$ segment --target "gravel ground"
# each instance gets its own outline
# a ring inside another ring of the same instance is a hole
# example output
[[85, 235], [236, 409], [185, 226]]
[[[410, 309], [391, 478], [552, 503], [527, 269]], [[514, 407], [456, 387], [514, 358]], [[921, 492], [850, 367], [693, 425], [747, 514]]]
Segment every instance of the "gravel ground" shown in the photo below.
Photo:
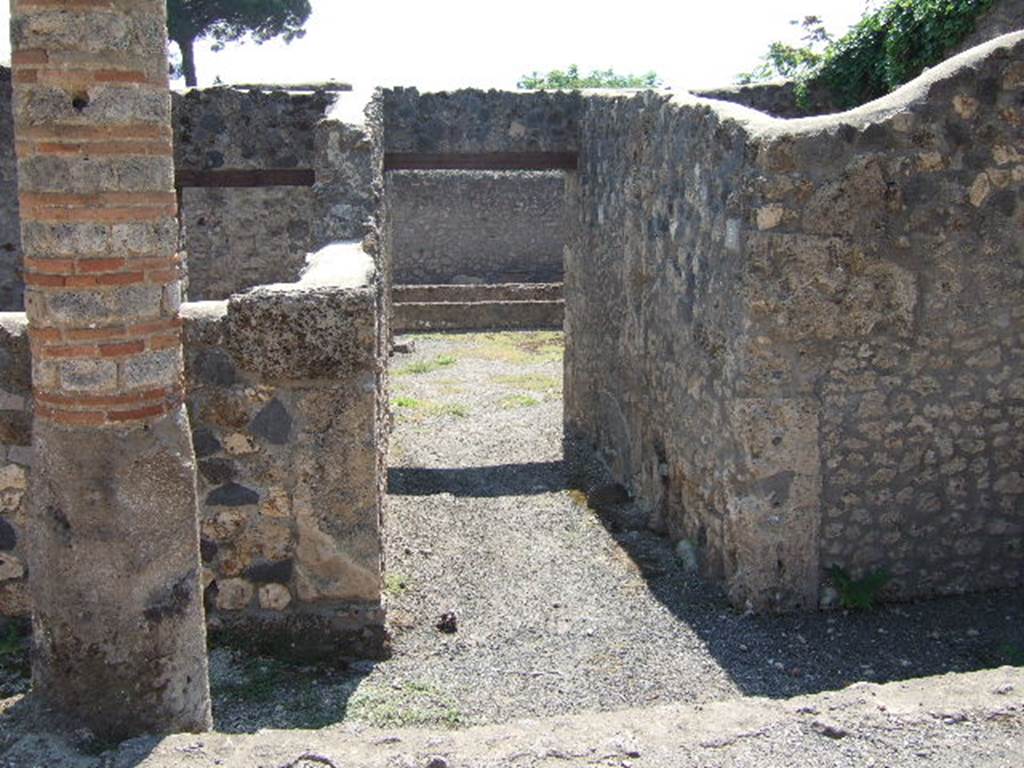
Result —
[[[398, 403], [385, 538], [390, 585], [395, 593], [389, 606], [396, 628], [394, 660], [377, 666], [361, 684], [379, 691], [417, 684], [442, 693], [465, 723], [674, 702], [701, 702], [745, 695], [781, 697], [839, 688], [855, 682], [895, 680], [1024, 661], [1024, 593], [1017, 591], [886, 607], [865, 613], [830, 612], [784, 617], [748, 617], [731, 609], [718, 589], [686, 571], [667, 541], [644, 530], [630, 530], [628, 507], [603, 516], [581, 504], [581, 495], [566, 488], [562, 464], [560, 335], [554, 334], [415, 336], [415, 353], [394, 357], [393, 400]], [[458, 632], [447, 636], [435, 626], [446, 611], [457, 615]]]
[[347, 669], [301, 668], [224, 649], [213, 651], [211, 670], [217, 729], [245, 733], [261, 728], [315, 728], [345, 721], [383, 726], [461, 727], [529, 717], [674, 703], [704, 703], [752, 695], [777, 698], [837, 689], [858, 681], [889, 681], [1024, 662], [1024, 592], [1011, 591], [882, 607], [870, 611], [815, 613], [783, 617], [755, 617], [733, 611], [717, 588], [687, 571], [667, 541], [632, 525], [629, 504], [598, 513], [587, 507], [584, 494], [567, 488], [561, 461], [561, 336], [550, 332], [416, 336], [414, 352], [392, 358], [395, 421], [385, 533], [386, 579], [395, 655], [388, 662], [356, 664]]

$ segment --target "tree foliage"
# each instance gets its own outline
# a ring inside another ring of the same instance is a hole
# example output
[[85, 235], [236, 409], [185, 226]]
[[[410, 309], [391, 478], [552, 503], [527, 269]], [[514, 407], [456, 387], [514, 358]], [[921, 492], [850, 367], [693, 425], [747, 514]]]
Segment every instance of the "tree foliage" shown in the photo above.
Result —
[[287, 42], [305, 35], [304, 25], [311, 13], [310, 0], [167, 0], [169, 38], [178, 45], [182, 56], [182, 71], [189, 88], [197, 84], [194, 54], [194, 42], [207, 37], [215, 42], [215, 50], [220, 49], [225, 43], [250, 38], [258, 43], [282, 36]]
[[612, 69], [602, 70], [593, 70], [586, 74], [581, 74], [577, 65], [573, 64], [565, 70], [551, 70], [546, 75], [536, 71], [521, 77], [517, 84], [517, 88], [531, 90], [576, 90], [602, 88], [636, 89], [657, 88], [662, 85], [662, 80], [653, 70], [641, 75], [615, 73]]
[[799, 92], [806, 94], [810, 89], [826, 93], [836, 108], [850, 108], [882, 96], [921, 74], [924, 69], [940, 62], [974, 30], [977, 18], [993, 4], [994, 0], [890, 0], [880, 7], [870, 11], [842, 37], [831, 41], [820, 51], [816, 45], [820, 40], [805, 41], [804, 46], [787, 50], [785, 44], [775, 43], [764, 58], [760, 68], [739, 77], [742, 83], [782, 76], [797, 80]]
[[777, 41], [770, 44], [768, 52], [762, 57], [761, 64], [751, 72], [743, 73], [737, 77], [739, 83], [761, 82], [777, 78], [797, 79], [814, 71], [821, 63], [825, 49], [833, 39], [826, 29], [820, 17], [811, 15], [789, 22], [795, 26], [800, 26], [803, 31], [801, 38], [802, 45], [796, 46]]

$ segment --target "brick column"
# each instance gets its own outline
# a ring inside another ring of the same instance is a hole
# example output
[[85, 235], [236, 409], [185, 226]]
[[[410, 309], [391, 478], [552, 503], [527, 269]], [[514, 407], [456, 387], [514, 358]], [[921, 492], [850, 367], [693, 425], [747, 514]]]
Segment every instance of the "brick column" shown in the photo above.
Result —
[[199, 559], [195, 465], [187, 415], [183, 405], [179, 266], [166, 53], [165, 0], [12, 0], [12, 38], [19, 193], [35, 400], [34, 457], [27, 536], [29, 579], [34, 605], [34, 691], [52, 705], [106, 737], [126, 737], [140, 733], [206, 729], [211, 725]]

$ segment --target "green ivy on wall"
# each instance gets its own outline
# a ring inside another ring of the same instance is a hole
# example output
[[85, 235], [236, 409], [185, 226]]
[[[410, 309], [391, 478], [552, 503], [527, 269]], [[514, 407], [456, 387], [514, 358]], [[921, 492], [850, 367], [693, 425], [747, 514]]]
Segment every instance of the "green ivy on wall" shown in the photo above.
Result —
[[[883, 6], [868, 13], [843, 36], [830, 42], [820, 53], [813, 44], [827, 38], [822, 34], [814, 41], [805, 36], [808, 66], [797, 67], [795, 71], [783, 71], [771, 49], [764, 59], [764, 64], [753, 73], [741, 76], [741, 81], [760, 80], [781, 75], [796, 78], [798, 98], [806, 107], [809, 93], [826, 95], [833, 107], [845, 109], [859, 105], [884, 95], [921, 74], [924, 69], [940, 62], [974, 30], [978, 16], [991, 7], [996, 0], [891, 0]], [[790, 54], [787, 61], [802, 50], [784, 46]], [[818, 17], [808, 17], [813, 21], [820, 23]]]
[[926, 68], [941, 62], [947, 54], [974, 30], [977, 17], [992, 5], [993, 0], [895, 0], [867, 15], [844, 36], [829, 46], [817, 71], [804, 84], [805, 88], [812, 83], [824, 85], [837, 107], [852, 107], [882, 96], [919, 75]]

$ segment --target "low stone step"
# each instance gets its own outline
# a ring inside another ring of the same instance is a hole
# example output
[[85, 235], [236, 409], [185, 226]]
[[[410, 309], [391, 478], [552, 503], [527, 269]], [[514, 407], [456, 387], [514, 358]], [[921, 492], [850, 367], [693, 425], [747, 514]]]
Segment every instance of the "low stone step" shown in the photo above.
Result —
[[392, 328], [395, 333], [422, 331], [499, 330], [520, 329], [561, 329], [564, 317], [564, 302], [560, 300], [540, 301], [483, 301], [461, 302], [420, 302], [394, 303], [392, 307]]
[[392, 287], [392, 299], [395, 304], [416, 303], [496, 301], [549, 301], [563, 299], [563, 283], [503, 283], [501, 284], [445, 284], [423, 285], [396, 285]]

